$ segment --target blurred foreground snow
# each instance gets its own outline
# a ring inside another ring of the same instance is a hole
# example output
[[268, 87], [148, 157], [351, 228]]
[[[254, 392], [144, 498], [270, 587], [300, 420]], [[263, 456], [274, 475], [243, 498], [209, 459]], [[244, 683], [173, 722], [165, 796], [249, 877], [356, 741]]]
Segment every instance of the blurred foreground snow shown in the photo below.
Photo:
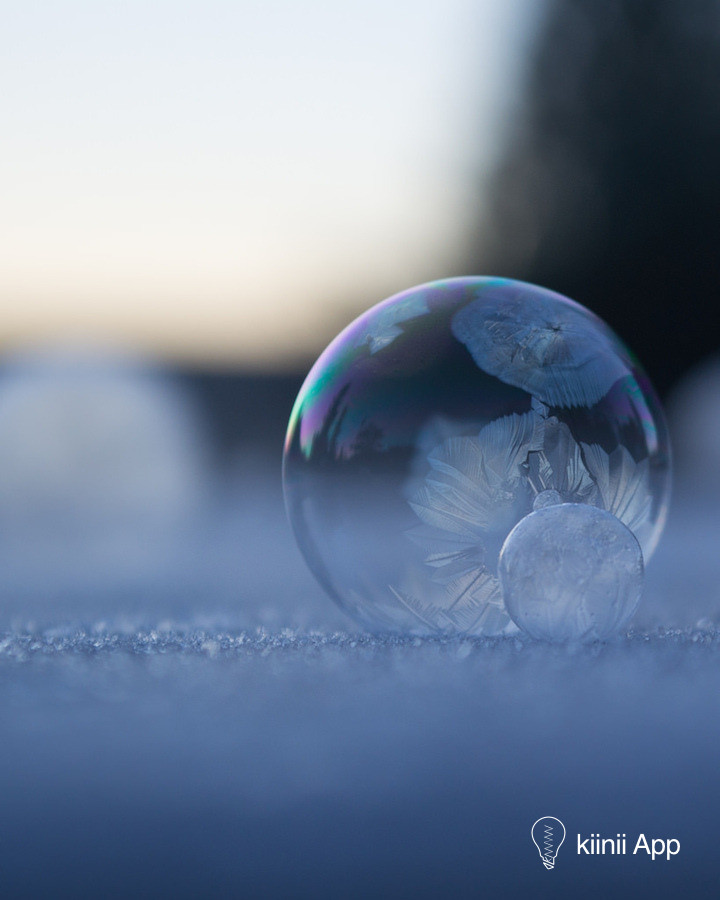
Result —
[[[720, 684], [720, 633], [712, 630], [637, 635], [609, 646], [567, 650], [509, 638], [436, 640], [381, 638], [344, 633], [247, 633], [165, 626], [148, 632], [61, 628], [5, 637], [0, 643], [0, 671], [4, 716], [0, 849], [5, 896], [290, 897], [638, 897], [715, 897], [718, 721], [716, 707]], [[559, 856], [552, 883], [529, 846], [529, 828], [539, 815], [560, 816], [573, 839], [576, 832], [640, 833], [679, 838], [682, 853], [670, 863], [634, 857], [580, 859], [569, 844]]]

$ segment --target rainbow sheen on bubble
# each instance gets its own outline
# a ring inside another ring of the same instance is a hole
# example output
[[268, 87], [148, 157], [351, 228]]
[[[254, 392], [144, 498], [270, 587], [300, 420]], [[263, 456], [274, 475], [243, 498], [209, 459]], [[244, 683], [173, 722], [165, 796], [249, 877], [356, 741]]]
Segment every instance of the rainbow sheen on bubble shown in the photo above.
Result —
[[670, 466], [666, 427], [660, 406], [636, 359], [602, 321], [577, 303], [546, 289], [504, 278], [452, 278], [416, 287], [381, 302], [349, 325], [320, 356], [300, 391], [288, 426], [283, 469], [286, 504], [297, 541], [312, 571], [331, 597], [367, 628], [411, 632], [502, 634], [516, 629], [506, 610], [498, 574], [498, 557], [509, 532], [533, 510], [562, 503], [589, 504], [611, 513], [636, 537], [646, 562], [657, 545], [667, 510]]

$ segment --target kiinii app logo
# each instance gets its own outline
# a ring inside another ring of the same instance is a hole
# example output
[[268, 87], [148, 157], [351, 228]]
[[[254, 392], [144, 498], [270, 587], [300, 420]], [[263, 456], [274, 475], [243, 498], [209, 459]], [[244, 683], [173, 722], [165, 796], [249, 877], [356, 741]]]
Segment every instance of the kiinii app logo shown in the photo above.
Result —
[[[669, 862], [680, 853], [681, 846], [679, 838], [655, 837], [640, 833], [636, 838], [630, 837], [624, 832], [619, 832], [613, 836], [604, 836], [598, 832], [592, 832], [587, 836], [577, 833], [576, 852], [578, 856], [621, 856], [630, 855], [641, 858], [649, 858], [651, 862], [662, 860]], [[566, 837], [566, 830], [562, 821], [555, 817], [545, 816], [535, 821], [531, 829], [531, 836], [544, 867], [548, 870], [554, 869], [557, 854]]]
[[556, 855], [566, 837], [566, 831], [562, 822], [555, 817], [548, 816], [538, 819], [533, 825], [531, 831], [531, 837], [537, 848], [542, 862], [546, 869], [550, 870], [554, 868]]

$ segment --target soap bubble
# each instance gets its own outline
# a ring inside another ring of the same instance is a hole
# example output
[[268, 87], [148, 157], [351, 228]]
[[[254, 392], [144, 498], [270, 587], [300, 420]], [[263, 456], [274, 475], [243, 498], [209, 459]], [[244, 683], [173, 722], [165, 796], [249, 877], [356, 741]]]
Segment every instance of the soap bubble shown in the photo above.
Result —
[[637, 361], [603, 322], [579, 305], [549, 290], [503, 278], [455, 278], [419, 286], [382, 302], [349, 325], [322, 354], [305, 381], [291, 415], [284, 453], [284, 483], [287, 509], [300, 548], [321, 585], [348, 612], [369, 628], [417, 632], [497, 634], [515, 630], [504, 604], [497, 570], [498, 556], [509, 531], [535, 508], [561, 503], [587, 504], [611, 512], [636, 536], [646, 560], [653, 554], [665, 520], [669, 483], [669, 453], [664, 418], [657, 399]]
[[523, 518], [508, 535], [500, 555], [499, 573], [503, 596], [508, 612], [516, 624], [533, 638], [555, 642], [581, 642], [606, 639], [618, 633], [629, 621], [636, 609], [641, 596], [644, 572], [642, 553], [633, 533], [615, 515], [593, 506], [577, 504], [562, 504], [542, 508]]

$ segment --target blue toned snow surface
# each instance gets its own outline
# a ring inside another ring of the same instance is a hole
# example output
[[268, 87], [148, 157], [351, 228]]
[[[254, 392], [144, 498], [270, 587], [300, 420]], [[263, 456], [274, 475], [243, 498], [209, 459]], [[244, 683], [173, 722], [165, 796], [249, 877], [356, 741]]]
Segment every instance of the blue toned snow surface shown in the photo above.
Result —
[[[83, 561], [83, 578], [60, 578], [56, 565], [46, 572], [31, 548], [0, 560], [4, 574], [0, 607], [0, 798], [0, 883], [3, 897], [305, 897], [310, 898], [715, 897], [718, 883], [717, 820], [720, 796], [717, 762], [720, 739], [720, 566], [716, 539], [720, 517], [715, 507], [676, 505], [660, 548], [648, 570], [645, 595], [629, 638], [581, 648], [548, 647], [520, 637], [431, 639], [371, 636], [362, 632], [328, 600], [307, 572], [286, 525], [276, 469], [247, 461], [217, 512], [197, 522], [178, 550], [146, 570], [137, 562], [133, 577], [104, 579], [90, 558]], [[576, 832], [618, 833], [680, 839], [682, 852], [670, 862], [637, 856], [580, 858], [575, 851]], [[530, 827], [540, 816], [560, 817], [569, 832], [553, 871], [545, 871], [530, 838]]]

